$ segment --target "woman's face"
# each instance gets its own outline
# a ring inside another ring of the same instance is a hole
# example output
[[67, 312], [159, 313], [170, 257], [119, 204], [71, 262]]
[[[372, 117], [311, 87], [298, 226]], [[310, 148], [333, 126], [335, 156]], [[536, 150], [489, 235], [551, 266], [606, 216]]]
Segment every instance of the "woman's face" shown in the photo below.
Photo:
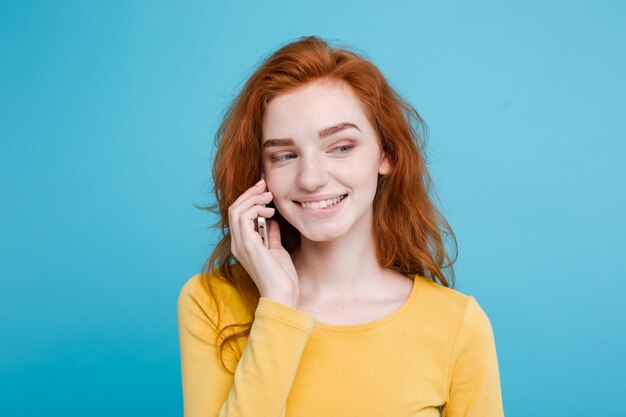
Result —
[[301, 234], [303, 239], [320, 242], [328, 241], [347, 236], [358, 239], [371, 236], [373, 217], [373, 203], [379, 174], [386, 175], [390, 170], [389, 162], [381, 150], [377, 134], [369, 122], [359, 101], [346, 83], [326, 80], [319, 80], [273, 98], [269, 103], [263, 121], [263, 162], [269, 190], [273, 193], [273, 201], [276, 208]]

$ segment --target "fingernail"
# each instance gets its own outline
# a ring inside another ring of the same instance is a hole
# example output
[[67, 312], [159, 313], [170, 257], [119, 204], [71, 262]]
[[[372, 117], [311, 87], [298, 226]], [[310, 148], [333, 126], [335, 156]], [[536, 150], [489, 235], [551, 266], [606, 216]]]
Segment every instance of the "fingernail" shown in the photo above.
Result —
[[265, 181], [262, 179], [258, 181], [255, 185], [259, 185], [263, 183]]

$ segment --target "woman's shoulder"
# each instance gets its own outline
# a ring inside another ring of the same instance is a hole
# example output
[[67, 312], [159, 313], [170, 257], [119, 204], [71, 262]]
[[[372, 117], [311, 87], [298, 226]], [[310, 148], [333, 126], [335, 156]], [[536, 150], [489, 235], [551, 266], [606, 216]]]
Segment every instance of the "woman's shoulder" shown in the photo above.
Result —
[[420, 292], [426, 295], [431, 302], [447, 307], [449, 309], [463, 309], [471, 297], [454, 288], [445, 286], [440, 283], [433, 280], [419, 275], [415, 275], [414, 278]]
[[432, 313], [438, 316], [440, 320], [444, 320], [455, 323], [460, 326], [463, 322], [466, 325], [480, 324], [484, 326], [489, 324], [489, 319], [481, 306], [473, 295], [466, 294], [456, 289], [448, 287], [425, 277], [415, 276], [416, 285], [420, 285], [419, 290], [421, 297], [422, 305]]
[[179, 310], [195, 310], [209, 316], [215, 316], [218, 310], [222, 313], [232, 316], [234, 318], [246, 318], [249, 314], [248, 310], [242, 298], [234, 285], [216, 269], [211, 271], [198, 273], [187, 279], [180, 290], [178, 298], [178, 306]]
[[231, 283], [218, 272], [216, 271], [198, 273], [187, 279], [180, 291], [179, 298], [192, 298], [201, 300], [209, 297], [211, 292], [216, 296], [222, 296], [229, 295], [236, 290], [233, 284]]

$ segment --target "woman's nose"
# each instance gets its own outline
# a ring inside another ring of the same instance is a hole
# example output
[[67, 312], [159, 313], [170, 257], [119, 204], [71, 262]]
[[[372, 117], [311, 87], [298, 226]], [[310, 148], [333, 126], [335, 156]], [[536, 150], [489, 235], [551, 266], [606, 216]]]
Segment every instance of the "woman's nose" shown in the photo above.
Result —
[[297, 184], [301, 189], [309, 192], [313, 192], [323, 186], [328, 182], [328, 173], [323, 161], [313, 158], [308, 158], [302, 157], [300, 160], [298, 176], [297, 177]]

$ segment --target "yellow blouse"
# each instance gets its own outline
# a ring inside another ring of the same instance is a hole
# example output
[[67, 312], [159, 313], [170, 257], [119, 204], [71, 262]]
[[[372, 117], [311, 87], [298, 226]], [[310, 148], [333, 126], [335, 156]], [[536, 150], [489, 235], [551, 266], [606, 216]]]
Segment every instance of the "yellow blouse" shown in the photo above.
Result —
[[190, 279], [181, 289], [178, 306], [184, 409], [186, 417], [263, 417], [267, 416], [304, 417], [359, 417], [458, 416], [491, 417], [504, 416], [496, 349], [490, 321], [474, 298], [419, 276], [410, 277], [415, 281], [409, 297], [402, 307], [389, 315], [368, 323], [353, 325], [334, 325], [317, 321], [309, 314], [262, 296], [255, 312], [248, 311], [234, 286], [217, 274], [209, 275], [223, 315], [219, 328], [229, 324], [254, 320], [250, 335], [225, 350], [227, 367], [236, 370], [234, 376], [224, 371], [219, 358], [215, 340], [218, 328], [216, 304], [201, 282], [202, 275], [198, 274]]

